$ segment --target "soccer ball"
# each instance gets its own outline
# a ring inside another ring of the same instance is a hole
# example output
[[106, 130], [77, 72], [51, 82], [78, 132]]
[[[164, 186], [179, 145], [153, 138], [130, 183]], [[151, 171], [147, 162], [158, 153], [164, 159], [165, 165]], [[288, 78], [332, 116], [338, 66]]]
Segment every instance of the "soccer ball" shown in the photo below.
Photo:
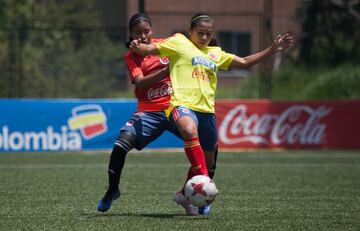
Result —
[[187, 181], [185, 187], [185, 196], [187, 200], [191, 202], [194, 206], [201, 207], [211, 204], [214, 200], [218, 192], [218, 191], [215, 184], [208, 176], [200, 175], [196, 175]]

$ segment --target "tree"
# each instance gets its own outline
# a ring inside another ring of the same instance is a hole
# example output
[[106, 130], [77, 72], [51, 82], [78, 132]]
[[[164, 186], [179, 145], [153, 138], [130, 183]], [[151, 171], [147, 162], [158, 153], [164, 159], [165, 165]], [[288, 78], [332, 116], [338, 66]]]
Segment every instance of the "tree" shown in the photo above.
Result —
[[[7, 70], [0, 70], [1, 74], [5, 73], [7, 81], [0, 87], [1, 97], [105, 97], [110, 95], [118, 89], [119, 82], [114, 74], [115, 70], [121, 68], [122, 64], [118, 60], [124, 50], [120, 44], [116, 44], [108, 39], [102, 26], [99, 13], [96, 7], [97, 0], [79, 0], [75, 1], [43, 0], [22, 1], [18, 0], [5, 0], [0, 3], [1, 20], [6, 27], [0, 34], [0, 48], [4, 50], [7, 55], [0, 57], [1, 66], [8, 66]], [[10, 44], [3, 47], [2, 44]]]
[[301, 42], [300, 55], [300, 61], [307, 63], [311, 63], [315, 65], [327, 65], [331, 66], [345, 62], [360, 62], [360, 4], [358, 0], [303, 0], [299, 13], [303, 31], [303, 36], [300, 41]]

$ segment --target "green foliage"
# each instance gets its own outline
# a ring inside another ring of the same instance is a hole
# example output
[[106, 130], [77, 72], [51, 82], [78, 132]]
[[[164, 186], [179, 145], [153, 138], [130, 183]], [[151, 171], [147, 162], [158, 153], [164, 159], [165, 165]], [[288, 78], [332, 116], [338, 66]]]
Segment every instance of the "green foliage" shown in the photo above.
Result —
[[219, 99], [234, 99], [238, 98], [245, 99], [255, 99], [259, 98], [259, 80], [258, 76], [249, 76], [249, 77], [241, 79], [240, 81], [233, 82], [233, 84], [230, 84], [226, 86], [219, 86], [216, 91], [216, 98]]
[[344, 64], [337, 67], [329, 68], [313, 68], [306, 66], [291, 64], [274, 73], [273, 78], [273, 99], [282, 100], [320, 100], [332, 99], [336, 100], [347, 99], [360, 99], [360, 67], [349, 64]]
[[[360, 67], [350, 63], [346, 63], [338, 66], [330, 67], [319, 67], [317, 68], [293, 62], [287, 62], [277, 71], [272, 74], [272, 95], [271, 99], [278, 100], [325, 100], [360, 99]], [[249, 76], [238, 85], [224, 88], [218, 88], [217, 93], [217, 99], [226, 98], [255, 99], [259, 98], [259, 76]]]
[[312, 81], [302, 92], [304, 98], [307, 99], [360, 99], [360, 67], [351, 65], [344, 65], [332, 70], [328, 70], [323, 72], [317, 76], [316, 80]]
[[[119, 59], [120, 51], [124, 50], [120, 44], [114, 44], [106, 38], [102, 32], [89, 32], [85, 43], [81, 44], [81, 48], [76, 49], [69, 33], [60, 33], [56, 39], [51, 39], [51, 43], [47, 44], [45, 50], [43, 43], [38, 47], [35, 40], [31, 40], [24, 49], [24, 59], [29, 60], [36, 60], [36, 62], [30, 62], [26, 63], [25, 68], [26, 77], [24, 81], [29, 88], [24, 89], [23, 96], [36, 97], [66, 97], [97, 98], [115, 96], [114, 92], [118, 91], [120, 83], [116, 76], [114, 70], [122, 68], [122, 63], [115, 61]], [[37, 82], [32, 80], [37, 78]]]
[[303, 35], [299, 38], [300, 42], [300, 61], [313, 65], [320, 65], [331, 66], [336, 64], [350, 62], [355, 63], [359, 63], [360, 59], [360, 5], [359, 1], [338, 0], [337, 1], [319, 0], [309, 0], [305, 1], [302, 1], [299, 11], [299, 19], [301, 23]]
[[[0, 0], [0, 29], [6, 29], [10, 30], [14, 27], [23, 27], [27, 25], [32, 23], [34, 19], [32, 13], [34, 8], [34, 4], [35, 0]], [[6, 38], [7, 34], [5, 30], [0, 30], [0, 38]]]
[[125, 50], [120, 42], [111, 41], [106, 35], [102, 27], [99, 13], [96, 7], [97, 0], [62, 1], [58, 0], [36, 1], [26, 1], [6, 0], [0, 2], [0, 20], [2, 24], [0, 31], [0, 72], [4, 79], [0, 85], [0, 97], [78, 97], [85, 98], [114, 97], [118, 96], [123, 83], [119, 79], [119, 72], [125, 68], [120, 60]]

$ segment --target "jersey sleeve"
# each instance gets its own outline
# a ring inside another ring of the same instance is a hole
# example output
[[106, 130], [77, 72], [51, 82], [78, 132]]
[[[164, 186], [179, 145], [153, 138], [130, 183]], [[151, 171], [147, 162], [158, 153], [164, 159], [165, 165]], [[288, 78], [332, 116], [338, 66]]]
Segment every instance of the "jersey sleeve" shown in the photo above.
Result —
[[226, 53], [225, 51], [221, 50], [220, 52], [221, 56], [220, 56], [221, 58], [218, 64], [218, 68], [223, 70], [227, 70], [234, 59], [235, 55], [234, 54]]
[[129, 73], [129, 77], [132, 83], [138, 76], [143, 76], [143, 73], [140, 66], [137, 61], [134, 57], [135, 56], [130, 55], [126, 55], [125, 58], [126, 65]]
[[177, 34], [174, 35], [160, 42], [152, 43], [155, 45], [159, 52], [161, 57], [166, 57], [174, 55], [177, 51], [180, 43], [179, 41], [179, 37], [183, 35], [177, 33]]

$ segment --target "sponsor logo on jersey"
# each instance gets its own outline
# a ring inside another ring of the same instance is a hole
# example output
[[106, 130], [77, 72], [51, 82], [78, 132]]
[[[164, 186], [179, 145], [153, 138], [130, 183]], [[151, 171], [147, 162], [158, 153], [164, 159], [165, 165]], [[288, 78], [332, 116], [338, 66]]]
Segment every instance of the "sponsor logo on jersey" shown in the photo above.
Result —
[[211, 52], [208, 54], [210, 58], [216, 62], [219, 62], [220, 60], [220, 58], [213, 52]]
[[216, 64], [210, 60], [204, 57], [203, 57], [197, 56], [199, 57], [193, 57], [192, 60], [192, 64], [193, 66], [198, 65], [202, 65], [211, 69], [215, 71], [216, 71]]
[[206, 81], [210, 81], [211, 76], [213, 75], [211, 71], [207, 70], [204, 70], [197, 67], [197, 68], [194, 69], [192, 73], [192, 78], [196, 79], [200, 79]]
[[162, 97], [169, 96], [172, 94], [172, 88], [171, 84], [167, 83], [164, 83], [164, 84], [157, 88], [150, 88], [147, 95], [149, 100]]
[[165, 65], [169, 64], [169, 58], [168, 57], [164, 57], [159, 59], [160, 63], [163, 63], [161, 64]]

